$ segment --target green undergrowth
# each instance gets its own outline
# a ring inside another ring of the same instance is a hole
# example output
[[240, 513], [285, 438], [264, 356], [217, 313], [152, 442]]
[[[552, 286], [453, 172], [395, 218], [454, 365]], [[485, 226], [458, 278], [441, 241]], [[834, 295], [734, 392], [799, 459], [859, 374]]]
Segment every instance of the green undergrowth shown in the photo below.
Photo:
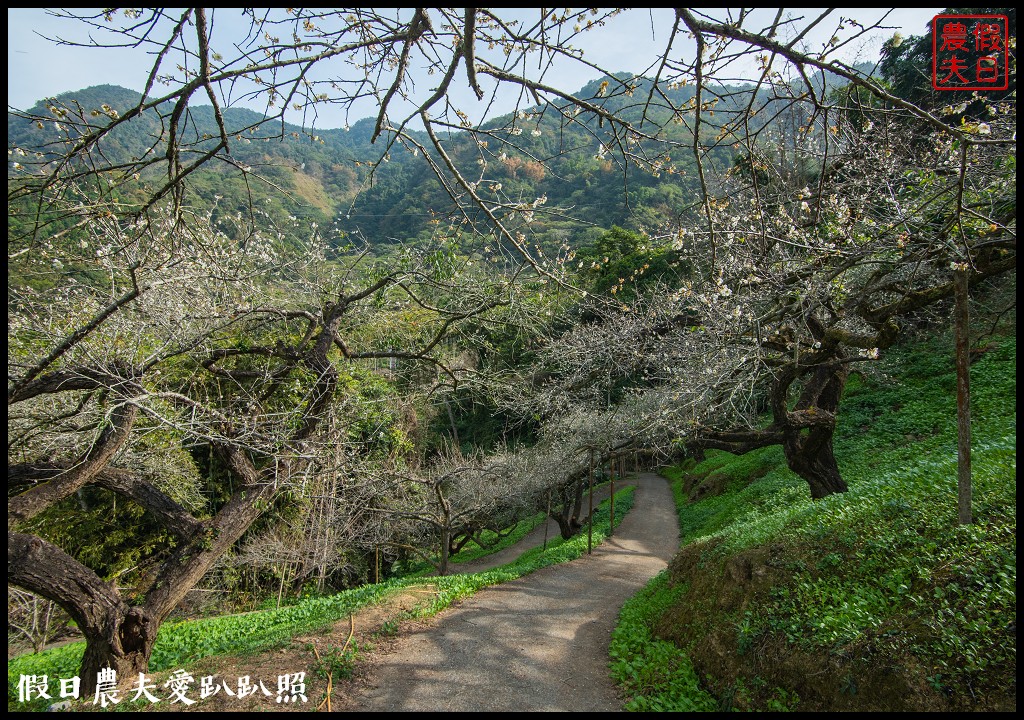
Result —
[[[159, 630], [150, 665], [153, 672], [182, 667], [208, 656], [252, 654], [288, 644], [293, 637], [324, 629], [362, 607], [381, 601], [404, 588], [423, 585], [425, 579], [407, 577], [363, 586], [328, 597], [310, 598], [280, 609], [165, 624]], [[406, 616], [425, 617], [436, 613], [483, 588], [515, 579], [547, 566], [576, 559], [587, 551], [587, 538], [585, 534], [566, 541], [559, 537], [548, 543], [547, 549], [533, 548], [511, 563], [485, 572], [432, 577], [428, 581], [436, 591], [433, 600]], [[50, 679], [75, 677], [78, 673], [85, 643], [79, 642], [35, 654], [28, 654], [9, 660], [9, 710], [44, 709], [46, 704], [37, 707], [17, 703], [18, 678], [22, 675], [47, 675]], [[594, 542], [599, 543], [606, 537], [609, 527], [609, 504], [606, 500], [594, 513]], [[617, 527], [632, 506], [634, 489], [628, 486], [615, 494], [615, 522]]]
[[612, 677], [620, 684], [628, 699], [624, 709], [641, 712], [666, 711], [713, 711], [719, 706], [715, 698], [700, 688], [698, 678], [689, 657], [674, 643], [653, 637], [651, 628], [662, 613], [677, 602], [686, 589], [685, 585], [669, 586], [667, 573], [663, 571], [635, 596], [625, 603], [620, 612], [619, 623], [613, 633], [609, 651]]
[[[851, 377], [841, 406], [834, 451], [850, 492], [812, 502], [805, 482], [787, 469], [780, 448], [768, 448], [740, 456], [708, 451], [706, 460], [666, 469], [678, 503], [683, 547], [668, 576], [660, 577], [624, 608], [617, 633], [631, 637], [612, 665], [631, 698], [629, 709], [682, 708], [706, 704], [710, 689], [722, 709], [1002, 709], [1015, 701], [1016, 549], [1016, 349], [1013, 337], [987, 341], [971, 369], [972, 415], [973, 525], [957, 524], [955, 373], [948, 341], [935, 340], [893, 352], [875, 372]], [[693, 489], [716, 473], [720, 494], [689, 502]], [[676, 655], [661, 646], [669, 638]], [[700, 688], [690, 681], [697, 674], [703, 679]]]

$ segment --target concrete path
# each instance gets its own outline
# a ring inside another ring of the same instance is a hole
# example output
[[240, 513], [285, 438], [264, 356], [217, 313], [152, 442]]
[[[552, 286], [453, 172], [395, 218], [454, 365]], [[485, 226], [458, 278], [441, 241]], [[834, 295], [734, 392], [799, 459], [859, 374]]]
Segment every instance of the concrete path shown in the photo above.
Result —
[[486, 589], [439, 616], [435, 621], [400, 638], [395, 652], [385, 655], [370, 672], [373, 684], [354, 697], [348, 711], [606, 711], [622, 709], [615, 687], [608, 675], [608, 645], [621, 605], [665, 566], [678, 547], [677, 519], [668, 483], [658, 475], [643, 473], [627, 477], [624, 483], [637, 485], [634, 507], [612, 537], [596, 548], [593, 554], [565, 564], [544, 568], [516, 581]]

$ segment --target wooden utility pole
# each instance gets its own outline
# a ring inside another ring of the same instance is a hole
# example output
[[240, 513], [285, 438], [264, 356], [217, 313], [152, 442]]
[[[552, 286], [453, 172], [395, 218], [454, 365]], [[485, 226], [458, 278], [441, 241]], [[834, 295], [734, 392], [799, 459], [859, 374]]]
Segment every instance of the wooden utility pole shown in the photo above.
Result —
[[613, 536], [614, 532], [614, 507], [615, 485], [615, 457], [613, 456], [610, 460], [609, 464], [610, 478], [610, 524], [609, 537]]
[[970, 393], [969, 320], [968, 304], [969, 300], [969, 269], [954, 270], [954, 292], [955, 302], [954, 321], [955, 331], [957, 383], [958, 462], [957, 469], [958, 499], [958, 515], [960, 525], [972, 524], [971, 428], [970, 413]]
[[542, 551], [546, 551], [546, 547], [548, 539], [548, 533], [551, 516], [550, 514], [551, 508], [551, 491], [549, 488], [547, 500], [547, 507], [546, 516], [544, 522], [544, 538]]
[[590, 459], [588, 480], [589, 500], [588, 527], [588, 555], [592, 553], [593, 517], [593, 487], [594, 465], [594, 452], [591, 448], [590, 455]]

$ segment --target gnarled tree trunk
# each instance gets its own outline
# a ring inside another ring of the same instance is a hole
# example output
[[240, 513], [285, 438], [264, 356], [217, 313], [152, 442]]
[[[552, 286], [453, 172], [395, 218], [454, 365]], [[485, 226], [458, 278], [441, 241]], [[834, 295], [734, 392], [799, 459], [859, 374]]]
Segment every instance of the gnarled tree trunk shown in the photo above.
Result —
[[[845, 356], [837, 353], [830, 358], [816, 358], [814, 364], [801, 365], [794, 363], [780, 370], [770, 398], [774, 422], [767, 428], [751, 430], [703, 430], [687, 446], [688, 452], [695, 456], [706, 448], [715, 448], [738, 454], [773, 445], [782, 445], [788, 467], [808, 483], [812, 498], [817, 499], [848, 491], [848, 487], [841, 474], [833, 451], [833, 439], [840, 400], [849, 372]], [[799, 397], [791, 410], [789, 406], [789, 389], [800, 376], [806, 378]]]
[[94, 693], [99, 670], [109, 667], [116, 671], [119, 683], [128, 682], [147, 669], [160, 621], [143, 608], [128, 606], [112, 584], [106, 582], [51, 543], [35, 536], [14, 532], [8, 532], [8, 581], [27, 588], [63, 606], [76, 622], [86, 638], [86, 649], [80, 672], [82, 697], [86, 697]]
[[562, 488], [559, 493], [561, 502], [561, 509], [553, 516], [559, 527], [561, 537], [566, 540], [571, 539], [582, 529], [582, 523], [580, 517], [581, 512], [585, 478], [581, 476]]
[[[798, 436], [791, 442], [788, 438], [783, 446], [785, 451], [788, 467], [809, 483], [812, 499], [820, 499], [836, 493], [846, 492], [848, 487], [841, 475], [833, 452], [832, 431], [814, 429], [803, 440]], [[816, 434], [821, 435], [812, 441], [810, 437]]]
[[113, 668], [119, 682], [137, 678], [139, 674], [147, 671], [160, 623], [140, 607], [126, 607], [122, 606], [105, 614], [102, 624], [98, 627], [82, 628], [87, 643], [80, 670], [82, 698], [94, 694], [99, 672], [105, 668]]
[[813, 370], [793, 411], [787, 414], [783, 445], [788, 467], [809, 483], [812, 498], [819, 499], [833, 494], [846, 492], [848, 488], [840, 473], [833, 451], [833, 438], [840, 399], [849, 373], [846, 363], [823, 364]]

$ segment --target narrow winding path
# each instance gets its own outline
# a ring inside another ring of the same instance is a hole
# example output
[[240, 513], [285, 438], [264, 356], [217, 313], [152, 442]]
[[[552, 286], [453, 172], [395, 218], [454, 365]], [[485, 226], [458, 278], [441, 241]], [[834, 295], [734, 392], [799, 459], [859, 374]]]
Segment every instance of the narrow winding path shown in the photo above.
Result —
[[360, 692], [346, 709], [358, 711], [612, 711], [622, 709], [615, 687], [608, 676], [608, 643], [621, 605], [666, 564], [678, 547], [678, 524], [668, 483], [658, 475], [643, 473], [629, 477], [627, 481], [637, 486], [634, 506], [615, 534], [596, 549], [593, 554], [565, 564], [544, 568], [521, 579], [485, 590], [439, 616], [436, 621], [401, 638], [395, 652], [385, 655], [371, 671], [372, 685]]

